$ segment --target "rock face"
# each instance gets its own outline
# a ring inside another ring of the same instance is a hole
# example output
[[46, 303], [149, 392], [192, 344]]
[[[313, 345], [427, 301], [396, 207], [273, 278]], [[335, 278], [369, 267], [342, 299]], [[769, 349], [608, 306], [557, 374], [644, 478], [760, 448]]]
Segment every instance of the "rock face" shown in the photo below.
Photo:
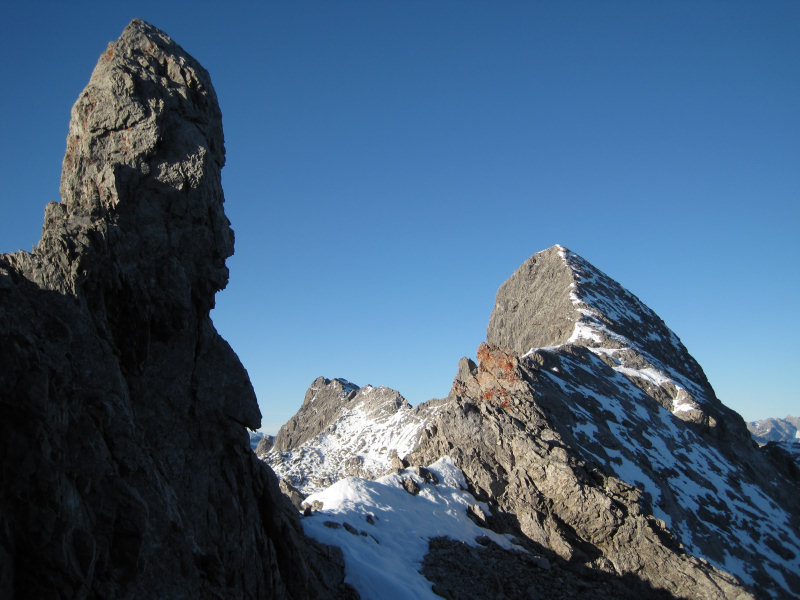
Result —
[[[476, 362], [463, 358], [448, 398], [419, 406], [414, 414], [421, 420], [412, 452], [400, 455], [411, 465], [424, 465], [448, 455], [463, 472], [471, 492], [490, 507], [492, 516], [484, 520], [493, 530], [521, 537], [531, 552], [550, 556], [556, 578], [569, 578], [562, 589], [577, 593], [599, 581], [610, 597], [673, 597], [710, 598], [790, 597], [800, 593], [796, 564], [800, 556], [800, 473], [781, 449], [759, 449], [752, 441], [742, 419], [718, 400], [699, 365], [659, 317], [619, 284], [567, 249], [557, 246], [534, 255], [500, 288], [485, 342], [478, 349]], [[454, 574], [468, 582], [463, 585], [448, 581], [449, 564], [506, 563], [511, 571], [525, 561], [486, 550], [463, 550], [440, 540], [433, 542], [424, 570], [447, 597], [465, 597], [479, 588], [499, 598], [507, 592], [470, 581], [468, 573]], [[532, 597], [552, 597], [545, 576], [523, 588]], [[328, 429], [339, 427], [336, 420], [326, 421]]]
[[[272, 448], [274, 444], [274, 436], [265, 435], [261, 437], [256, 446], [253, 450], [260, 459], [269, 452]], [[252, 445], [252, 439], [251, 441], [251, 447]]]
[[[499, 289], [487, 332], [488, 345], [510, 350], [519, 357], [537, 349], [572, 344], [586, 347], [612, 368], [625, 375], [677, 417], [723, 435], [734, 435], [738, 441], [746, 441], [740, 418], [717, 399], [702, 369], [676, 336], [653, 311], [622, 286], [580, 257], [558, 245], [530, 257]], [[733, 433], [725, 426], [735, 422]]]
[[532, 348], [566, 343], [573, 333], [575, 322], [579, 316], [570, 298], [571, 288], [576, 280], [571, 270], [565, 268], [556, 248], [535, 255], [526, 261], [509, 280], [503, 283], [498, 292], [495, 307], [490, 318], [487, 334], [487, 343], [514, 350], [518, 354], [523, 354]]
[[47, 205], [41, 240], [33, 252], [0, 255], [0, 568], [0, 596], [33, 598], [324, 597], [346, 594], [340, 556], [305, 539], [272, 474], [250, 451], [246, 427], [257, 429], [261, 418], [247, 373], [209, 319], [215, 293], [227, 284], [226, 258], [233, 253], [233, 233], [224, 212], [220, 173], [225, 155], [219, 107], [207, 71], [161, 31], [135, 19], [101, 56], [90, 81], [73, 108], [61, 181], [62, 202]]
[[[696, 522], [667, 525], [665, 512], [654, 506], [657, 475], [641, 466], [647, 451], [624, 428], [641, 425], [635, 411], [630, 418], [625, 411], [646, 399], [612, 377], [614, 372], [579, 351], [559, 357], [539, 355], [523, 359], [486, 344], [478, 350], [478, 365], [463, 360], [451, 394], [452, 402], [439, 412], [426, 430], [434, 433], [420, 444], [408, 460], [415, 464], [446, 451], [463, 470], [477, 498], [497, 507], [494, 526], [503, 531], [519, 530], [538, 548], [550, 549], [565, 561], [602, 573], [634, 578], [675, 595], [699, 598], [734, 598], [744, 591], [734, 578], [685, 553], [674, 531], [677, 524], [689, 532]], [[592, 386], [584, 384], [570, 392], [572, 374], [585, 360], [592, 369], [601, 369]], [[562, 371], [565, 390], [541, 374], [554, 367]], [[651, 434], [656, 452], [664, 450], [657, 434]], [[615, 397], [623, 399], [617, 406], [604, 402]], [[653, 420], [647, 429], [666, 425]], [[675, 468], [681, 461], [673, 460], [668, 465]], [[678, 506], [675, 498], [668, 498], [672, 506]], [[535, 362], [549, 357], [543, 366]], [[719, 553], [725, 544], [718, 542]]]

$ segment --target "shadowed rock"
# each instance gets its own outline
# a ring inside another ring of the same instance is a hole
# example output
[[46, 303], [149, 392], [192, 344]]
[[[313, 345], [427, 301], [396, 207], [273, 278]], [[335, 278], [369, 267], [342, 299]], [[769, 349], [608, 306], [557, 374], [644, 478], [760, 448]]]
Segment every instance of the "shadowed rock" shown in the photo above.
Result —
[[233, 253], [233, 233], [224, 212], [220, 172], [225, 160], [221, 116], [208, 73], [164, 32], [135, 19], [101, 56], [89, 82], [73, 107], [61, 180], [61, 202], [47, 205], [41, 240], [35, 250], [0, 256], [0, 565], [0, 596], [40, 598], [327, 597], [346, 594], [340, 556], [305, 539], [296, 517], [280, 493], [274, 475], [251, 453], [246, 429], [260, 426], [260, 414], [248, 376], [234, 352], [216, 331], [209, 317], [215, 293], [227, 284], [226, 258]]

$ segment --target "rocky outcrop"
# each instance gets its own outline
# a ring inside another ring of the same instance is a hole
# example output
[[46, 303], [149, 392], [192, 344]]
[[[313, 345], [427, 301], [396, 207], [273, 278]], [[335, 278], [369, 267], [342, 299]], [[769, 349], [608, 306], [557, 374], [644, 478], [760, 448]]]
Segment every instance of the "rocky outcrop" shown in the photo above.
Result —
[[[414, 464], [425, 462], [429, 457], [446, 453], [461, 467], [477, 498], [499, 508], [489, 525], [500, 531], [521, 531], [534, 547], [552, 550], [564, 561], [581, 565], [599, 574], [625, 577], [681, 597], [729, 599], [745, 592], [735, 578], [686, 553], [680, 543], [652, 504], [653, 497], [641, 480], [647, 478], [626, 454], [638, 452], [633, 440], [618, 437], [617, 416], [604, 406], [583, 423], [587, 431], [597, 422], [597, 457], [585, 452], [581, 424], [571, 412], [582, 410], [599, 390], [593, 390], [582, 404], [574, 404], [577, 398], [538, 377], [542, 367], [533, 356], [522, 358], [485, 344], [478, 350], [478, 365], [463, 359], [452, 390], [451, 401], [426, 427], [428, 436], [408, 459]], [[548, 363], [566, 370], [568, 361], [587, 359], [578, 352], [563, 361]], [[613, 458], [631, 471], [616, 474]], [[608, 444], [608, 455], [601, 454], [602, 443]], [[601, 388], [603, 395], [613, 391]], [[607, 429], [599, 424], [609, 421]], [[609, 374], [601, 371], [599, 379]], [[592, 368], [603, 365], [599, 360]]]
[[232, 349], [217, 333], [209, 317], [215, 293], [227, 284], [226, 258], [233, 253], [233, 233], [224, 212], [220, 170], [225, 160], [221, 116], [208, 74], [191, 56], [156, 28], [135, 19], [101, 56], [88, 84], [73, 107], [61, 182], [61, 202], [47, 205], [41, 239], [34, 252], [0, 255], [0, 579], [0, 596], [27, 598], [329, 597], [348, 594], [338, 553], [307, 541], [273, 474], [250, 451], [246, 427], [258, 429], [261, 417], [248, 376]]
[[279, 431], [272, 450], [263, 456], [281, 478], [286, 480], [298, 491], [306, 495], [324, 488], [345, 477], [356, 476], [372, 479], [386, 473], [392, 466], [392, 460], [405, 455], [414, 447], [418, 439], [429, 408], [422, 411], [415, 409], [396, 391], [386, 387], [358, 386], [343, 379], [330, 380], [319, 376], [309, 387], [300, 410]]
[[254, 450], [257, 457], [261, 458], [267, 454], [272, 448], [275, 440], [274, 436], [268, 435], [263, 435], [260, 439]]

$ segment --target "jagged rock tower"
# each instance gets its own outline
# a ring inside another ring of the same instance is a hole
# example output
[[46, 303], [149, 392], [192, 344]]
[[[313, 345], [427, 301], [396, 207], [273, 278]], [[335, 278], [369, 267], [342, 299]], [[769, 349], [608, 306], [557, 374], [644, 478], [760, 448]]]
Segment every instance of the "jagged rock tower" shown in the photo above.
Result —
[[47, 205], [41, 240], [35, 250], [0, 257], [0, 597], [46, 598], [325, 597], [347, 594], [340, 562], [333, 551], [308, 543], [278, 490], [274, 475], [251, 453], [245, 427], [258, 428], [261, 416], [246, 371], [209, 319], [215, 293], [227, 284], [226, 258], [233, 253], [233, 233], [224, 212], [220, 172], [225, 160], [221, 115], [208, 73], [164, 32], [135, 19], [101, 56], [90, 81], [73, 108], [61, 181], [62, 202]]

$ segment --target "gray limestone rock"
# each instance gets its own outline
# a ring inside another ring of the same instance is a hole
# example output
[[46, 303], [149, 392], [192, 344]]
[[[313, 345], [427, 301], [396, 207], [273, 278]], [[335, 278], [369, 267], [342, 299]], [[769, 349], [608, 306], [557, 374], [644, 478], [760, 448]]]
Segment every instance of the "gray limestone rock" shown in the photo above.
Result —
[[305, 539], [296, 514], [280, 493], [275, 475], [251, 453], [246, 429], [260, 426], [260, 414], [248, 376], [232, 349], [217, 333], [209, 317], [215, 293], [228, 283], [226, 260], [233, 252], [233, 233], [224, 212], [220, 173], [225, 159], [220, 110], [207, 72], [165, 33], [135, 19], [101, 56], [87, 86], [73, 107], [61, 180], [61, 202], [47, 205], [41, 239], [34, 251], [0, 256], [0, 587], [0, 598], [347, 597], [341, 554]]
[[741, 417], [718, 400], [701, 367], [689, 353], [676, 334], [669, 329], [660, 317], [623, 286], [582, 258], [562, 246], [555, 246], [534, 255], [524, 262], [500, 288], [487, 330], [488, 345], [508, 349], [518, 356], [567, 344], [587, 347], [606, 364], [624, 374], [638, 387], [677, 417], [691, 424], [696, 432], [722, 438], [724, 448], [735, 456], [739, 447], [749, 447], [748, 433]]
[[279, 480], [280, 491], [288, 498], [297, 511], [305, 512], [306, 505], [304, 504], [305, 496], [284, 479]]
[[391, 458], [391, 471], [398, 473], [403, 470], [406, 466], [400, 458], [396, 456]]
[[421, 489], [419, 485], [413, 478], [409, 477], [402, 477], [402, 486], [409, 494], [414, 495], [418, 495]]
[[311, 385], [307, 391], [301, 409], [288, 422], [281, 427], [277, 435], [273, 446], [276, 451], [286, 451], [298, 446], [322, 432], [336, 421], [347, 402], [354, 398], [359, 388], [355, 385], [343, 379], [329, 380], [323, 377], [318, 377]]
[[274, 444], [275, 437], [270, 435], [264, 435], [259, 441], [255, 449], [255, 453], [258, 458], [263, 458], [272, 448]]
[[439, 483], [439, 480], [435, 473], [426, 468], [422, 466], [416, 468], [417, 473], [425, 482], [429, 484], [436, 485]]
[[[411, 456], [413, 462], [428, 462], [448, 453], [462, 470], [477, 497], [493, 506], [493, 515], [480, 522], [498, 531], [520, 534], [530, 542], [553, 553], [564, 561], [595, 570], [601, 565], [611, 565], [611, 572], [631, 583], [638, 581], [644, 587], [663, 588], [674, 595], [702, 598], [728, 598], [745, 592], [735, 578], [688, 554], [654, 515], [650, 499], [638, 488], [620, 479], [589, 451], [603, 457], [602, 443], [588, 447], [582, 438], [574, 439], [578, 428], [569, 407], [579, 401], [538, 375], [537, 363], [485, 345], [478, 351], [479, 363], [474, 372], [455, 380], [450, 404], [435, 414], [435, 434], [425, 439]], [[624, 440], [611, 440], [622, 451]], [[604, 417], [598, 416], [598, 428]]]
[[570, 287], [574, 282], [574, 275], [561, 258], [558, 246], [534, 255], [522, 264], [512, 276], [502, 284], [497, 293], [495, 305], [491, 315], [487, 331], [487, 342], [492, 345], [510, 349], [522, 355], [532, 348], [563, 344], [570, 338], [577, 318], [575, 308], [570, 300]]

